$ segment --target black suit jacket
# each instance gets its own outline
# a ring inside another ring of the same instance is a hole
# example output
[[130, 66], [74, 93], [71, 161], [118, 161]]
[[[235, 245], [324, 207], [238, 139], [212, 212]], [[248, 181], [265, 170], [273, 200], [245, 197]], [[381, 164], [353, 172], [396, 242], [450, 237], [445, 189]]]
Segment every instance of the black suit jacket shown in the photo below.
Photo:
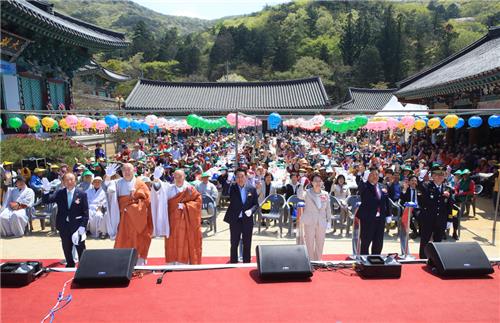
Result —
[[297, 185], [295, 191], [290, 183], [285, 186], [285, 199], [287, 200], [292, 196], [297, 194], [298, 188], [301, 185]]
[[[87, 197], [86, 193], [79, 189], [75, 188], [75, 192], [74, 192], [71, 206], [68, 209], [67, 194], [66, 187], [62, 189], [58, 190], [52, 194], [44, 194], [42, 198], [43, 203], [56, 203], [58, 207], [56, 221], [56, 229], [60, 231], [64, 229], [68, 229], [72, 232], [76, 231], [80, 226], [87, 227], [89, 216], [89, 210]], [[67, 217], [70, 222], [66, 221]]]
[[259, 207], [258, 200], [258, 195], [256, 190], [254, 187], [247, 185], [245, 186], [247, 195], [245, 203], [243, 205], [239, 189], [238, 184], [232, 183], [229, 189], [229, 199], [230, 203], [227, 210], [223, 221], [230, 224], [239, 220], [239, 214], [243, 213], [243, 217], [242, 218], [244, 222], [250, 222], [253, 226], [253, 216], [248, 217], [244, 213], [247, 210], [251, 209], [253, 213]]
[[378, 198], [375, 190], [375, 186], [363, 181], [360, 176], [356, 176], [356, 180], [358, 187], [358, 192], [361, 198], [361, 204], [357, 212], [357, 216], [360, 220], [371, 221], [376, 220], [376, 215], [377, 211], [380, 211], [380, 217], [384, 218], [389, 215], [388, 208], [388, 198], [387, 194], [382, 191], [383, 186], [379, 183], [375, 184], [379, 186], [380, 195], [380, 199]]
[[[406, 192], [401, 192], [400, 199], [400, 203], [404, 208], [405, 203], [409, 202], [413, 202], [411, 200], [411, 188], [408, 188]], [[422, 197], [422, 193], [418, 189], [415, 189], [417, 196], [417, 203], [420, 204], [421, 202]]]
[[[444, 230], [446, 228], [446, 224], [448, 220], [448, 216], [452, 213], [453, 202], [453, 198], [451, 189], [443, 185], [443, 189], [442, 193], [432, 181], [432, 182], [419, 184], [419, 189], [422, 194], [419, 203], [421, 210], [420, 217], [420, 221], [430, 225], [436, 225], [440, 227]], [[442, 196], [445, 191], [449, 192], [449, 197]]]

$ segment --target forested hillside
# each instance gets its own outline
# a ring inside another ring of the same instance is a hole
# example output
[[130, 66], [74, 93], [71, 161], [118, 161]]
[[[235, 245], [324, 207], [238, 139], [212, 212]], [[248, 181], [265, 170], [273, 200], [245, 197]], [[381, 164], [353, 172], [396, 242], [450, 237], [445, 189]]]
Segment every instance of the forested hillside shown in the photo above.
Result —
[[[500, 20], [500, 1], [470, 1], [358, 1], [298, 1], [265, 8], [261, 11], [250, 15], [221, 20], [205, 30], [182, 34], [180, 28], [169, 28], [162, 30], [151, 27], [146, 18], [135, 21], [129, 35], [132, 44], [128, 50], [96, 56], [104, 65], [119, 72], [151, 79], [213, 81], [222, 79], [227, 72], [231, 79], [252, 81], [256, 80], [287, 79], [317, 75], [321, 77], [333, 102], [342, 101], [347, 86], [391, 88], [396, 82], [448, 56], [484, 35], [489, 26], [498, 25]], [[89, 15], [83, 13], [78, 17], [110, 28], [92, 14], [93, 1], [88, 4]], [[125, 96], [133, 84], [121, 85], [121, 90]]]

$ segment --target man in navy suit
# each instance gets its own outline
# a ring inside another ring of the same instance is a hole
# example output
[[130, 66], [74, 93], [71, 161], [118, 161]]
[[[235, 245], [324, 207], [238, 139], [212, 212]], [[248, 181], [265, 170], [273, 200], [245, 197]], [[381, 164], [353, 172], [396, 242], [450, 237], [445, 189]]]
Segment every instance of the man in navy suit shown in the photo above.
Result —
[[385, 220], [388, 215], [387, 190], [378, 182], [379, 174], [377, 167], [371, 167], [367, 182], [363, 181], [360, 174], [355, 178], [358, 186], [358, 191], [361, 198], [361, 204], [357, 212], [357, 216], [360, 220], [361, 224], [361, 249], [360, 251], [363, 256], [369, 254], [369, 247], [371, 243], [371, 254], [381, 254], [383, 246]]
[[56, 203], [57, 207], [56, 228], [59, 232], [61, 238], [63, 250], [67, 264], [66, 267], [75, 267], [75, 263], [72, 254], [72, 248], [74, 244], [80, 260], [85, 247], [86, 227], [89, 219], [88, 210], [89, 210], [87, 196], [85, 192], [76, 188], [76, 179], [74, 173], [66, 173], [63, 178], [63, 184], [65, 188], [58, 190], [54, 194], [49, 194], [51, 186], [45, 177], [42, 181], [44, 194], [42, 199], [43, 203]]
[[258, 198], [256, 189], [252, 186], [246, 185], [247, 181], [247, 174], [245, 169], [240, 168], [235, 171], [236, 183], [231, 184], [229, 191], [229, 199], [230, 203], [223, 220], [230, 225], [230, 239], [231, 243], [230, 254], [230, 263], [238, 263], [238, 246], [241, 238], [243, 243], [243, 263], [249, 263], [251, 259], [251, 244], [254, 221], [253, 220], [253, 214], [258, 206]]

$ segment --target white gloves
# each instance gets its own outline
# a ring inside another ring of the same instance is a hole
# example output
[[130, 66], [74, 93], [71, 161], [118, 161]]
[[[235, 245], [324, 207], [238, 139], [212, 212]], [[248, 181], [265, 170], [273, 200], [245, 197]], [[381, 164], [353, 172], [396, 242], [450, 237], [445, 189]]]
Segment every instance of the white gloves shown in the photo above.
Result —
[[249, 209], [244, 212], [247, 217], [251, 217], [252, 213], [252, 211], [253, 210]]
[[162, 166], [157, 166], [154, 170], [154, 171], [153, 175], [154, 179], [160, 179], [164, 172], [164, 170]]
[[81, 241], [85, 241], [86, 239], [86, 231], [85, 227], [81, 226], [80, 226], [77, 231], [74, 232], [72, 236], [72, 241], [75, 246], [79, 245], [80, 239], [81, 236]]
[[110, 164], [112, 165], [108, 165], [105, 170], [106, 176], [112, 177], [112, 176], [116, 174], [118, 169], [119, 169], [119, 165], [117, 164]]
[[46, 193], [50, 192], [51, 188], [51, 184], [50, 183], [46, 177], [45, 177], [41, 179], [42, 183], [42, 188], [44, 192], [45, 193]]
[[392, 216], [389, 216], [385, 218], [387, 224], [390, 224], [392, 220]]
[[184, 206], [183, 203], [178, 203], [178, 209], [182, 210], [183, 208], [184, 210]]

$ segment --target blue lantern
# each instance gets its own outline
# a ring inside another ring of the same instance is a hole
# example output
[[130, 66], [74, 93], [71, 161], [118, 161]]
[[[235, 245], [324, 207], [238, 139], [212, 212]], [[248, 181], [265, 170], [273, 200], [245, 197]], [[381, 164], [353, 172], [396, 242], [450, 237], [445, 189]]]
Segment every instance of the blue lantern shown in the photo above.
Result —
[[277, 113], [271, 113], [268, 118], [268, 128], [271, 130], [277, 129], [281, 123], [282, 119], [280, 115]]
[[114, 126], [118, 123], [118, 118], [114, 115], [113, 114], [105, 116], [104, 120], [105, 122], [110, 128]]
[[490, 127], [497, 128], [495, 127], [500, 127], [500, 116], [496, 115], [491, 115], [488, 119], [488, 123]]
[[469, 126], [473, 128], [477, 128], [481, 126], [483, 121], [482, 122], [482, 118], [478, 116], [472, 116], [468, 121]]
[[443, 129], [447, 129], [447, 127], [444, 121], [444, 119], [441, 119], [440, 122], [440, 124]]
[[459, 117], [457, 125], [454, 127], [458, 129], [463, 127], [465, 124], [465, 120], [463, 118]]
[[149, 125], [145, 122], [142, 121], [140, 124], [140, 130], [142, 130], [144, 132], [148, 132], [150, 129]]
[[120, 118], [118, 122], [118, 125], [120, 129], [127, 129], [130, 125], [130, 120], [127, 118]]
[[137, 131], [141, 129], [141, 127], [140, 122], [136, 120], [132, 120], [130, 123], [130, 127], [132, 130], [136, 130]]

